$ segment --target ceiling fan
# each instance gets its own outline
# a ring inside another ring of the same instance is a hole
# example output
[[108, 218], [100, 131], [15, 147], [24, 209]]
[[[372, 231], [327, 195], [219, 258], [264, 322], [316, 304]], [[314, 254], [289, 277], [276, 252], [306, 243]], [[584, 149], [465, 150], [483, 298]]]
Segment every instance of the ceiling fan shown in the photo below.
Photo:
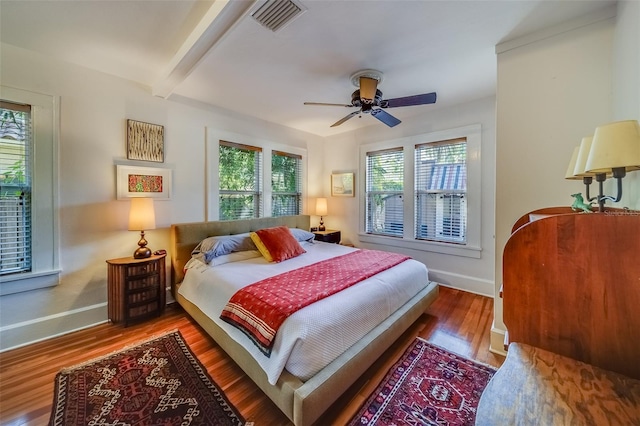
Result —
[[379, 71], [368, 69], [355, 72], [350, 78], [352, 84], [359, 88], [352, 93], [351, 104], [324, 103], [316, 102], [305, 102], [304, 105], [354, 107], [360, 109], [350, 113], [332, 125], [330, 127], [335, 127], [340, 125], [355, 116], [363, 113], [370, 114], [388, 126], [393, 127], [402, 122], [383, 109], [389, 108], [429, 104], [436, 103], [436, 92], [390, 99], [382, 99], [382, 93], [377, 87], [382, 81], [383, 74]]

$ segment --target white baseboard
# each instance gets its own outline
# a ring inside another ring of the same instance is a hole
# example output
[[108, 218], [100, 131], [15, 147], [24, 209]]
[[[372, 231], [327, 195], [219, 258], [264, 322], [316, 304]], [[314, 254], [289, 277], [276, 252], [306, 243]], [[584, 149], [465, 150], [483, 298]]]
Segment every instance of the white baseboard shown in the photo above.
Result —
[[481, 279], [474, 277], [429, 268], [429, 279], [445, 286], [489, 297], [494, 298], [495, 286], [493, 281]]
[[490, 337], [490, 352], [505, 356], [506, 356], [506, 352], [504, 348], [506, 331], [496, 328], [492, 326]]
[[97, 304], [52, 315], [18, 323], [0, 327], [0, 352], [2, 352], [24, 346], [34, 343], [107, 322], [107, 302]]

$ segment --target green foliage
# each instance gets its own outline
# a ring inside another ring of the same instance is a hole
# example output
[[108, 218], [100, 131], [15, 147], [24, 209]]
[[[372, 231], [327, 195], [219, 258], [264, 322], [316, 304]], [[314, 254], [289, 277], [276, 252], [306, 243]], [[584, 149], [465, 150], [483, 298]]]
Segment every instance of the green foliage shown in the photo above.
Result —
[[240, 219], [258, 217], [259, 213], [259, 190], [260, 152], [221, 145], [219, 149], [219, 164], [220, 194], [219, 217], [224, 220]]
[[224, 146], [220, 146], [219, 153], [219, 167], [220, 189], [231, 191], [253, 191], [257, 189], [256, 180], [256, 172], [259, 167], [259, 152]]
[[299, 192], [297, 177], [298, 159], [293, 157], [278, 155], [272, 155], [272, 180], [271, 185], [274, 192], [294, 193]]

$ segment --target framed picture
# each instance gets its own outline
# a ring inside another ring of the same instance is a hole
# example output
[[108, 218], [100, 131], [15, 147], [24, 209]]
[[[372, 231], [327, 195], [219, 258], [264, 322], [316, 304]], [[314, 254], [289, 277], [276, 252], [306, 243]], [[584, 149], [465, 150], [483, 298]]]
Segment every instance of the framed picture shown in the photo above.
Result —
[[337, 174], [331, 174], [331, 195], [339, 197], [355, 197], [354, 182], [354, 173], [339, 173]]
[[116, 165], [117, 200], [138, 197], [148, 197], [160, 200], [167, 200], [171, 198], [171, 169], [162, 168]]
[[164, 162], [164, 126], [127, 119], [127, 158], [131, 160], [139, 160], [157, 162]]

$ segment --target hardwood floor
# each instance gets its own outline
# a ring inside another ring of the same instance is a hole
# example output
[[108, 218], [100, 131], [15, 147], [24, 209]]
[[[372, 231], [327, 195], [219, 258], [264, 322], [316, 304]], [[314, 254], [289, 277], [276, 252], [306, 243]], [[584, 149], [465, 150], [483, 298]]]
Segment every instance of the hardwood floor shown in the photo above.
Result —
[[[289, 421], [244, 373], [180, 307], [171, 305], [161, 318], [125, 328], [119, 325], [105, 324], [13, 350], [0, 354], [0, 424], [7, 426], [28, 425], [46, 425], [49, 418], [53, 396], [54, 377], [59, 370], [120, 349], [152, 336], [174, 329], [179, 329], [192, 350], [227, 396], [248, 421], [253, 421], [255, 425], [291, 425]], [[493, 313], [493, 299], [447, 288], [441, 287], [439, 297], [429, 308], [398, 340], [318, 421], [318, 425], [340, 425], [348, 422], [394, 362], [398, 359], [411, 342], [418, 336], [458, 354], [497, 367], [504, 361], [503, 357], [489, 352], [489, 336]]]

